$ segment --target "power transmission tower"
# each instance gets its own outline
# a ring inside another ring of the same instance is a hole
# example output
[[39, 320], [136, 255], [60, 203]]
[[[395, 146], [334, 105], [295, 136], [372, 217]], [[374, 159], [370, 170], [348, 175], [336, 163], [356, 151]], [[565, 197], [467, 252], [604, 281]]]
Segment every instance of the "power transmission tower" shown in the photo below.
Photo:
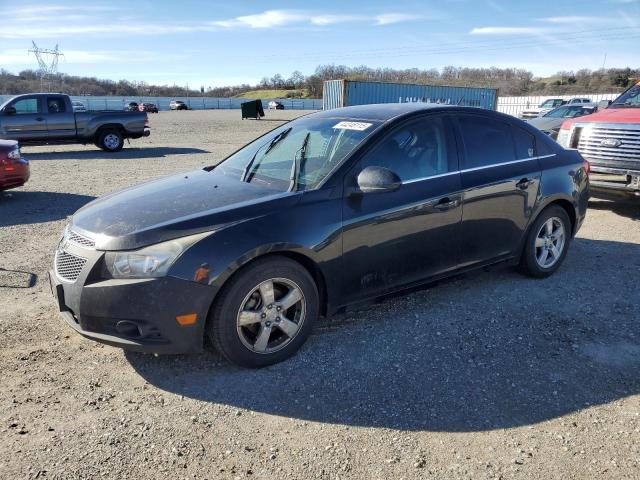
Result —
[[41, 80], [41, 90], [45, 92], [45, 88], [50, 91], [51, 85], [51, 79], [57, 75], [58, 71], [58, 65], [59, 57], [64, 55], [59, 49], [58, 45], [56, 44], [55, 49], [46, 49], [40, 48], [32, 41], [33, 48], [28, 51], [36, 56], [39, 66], [38, 72]]

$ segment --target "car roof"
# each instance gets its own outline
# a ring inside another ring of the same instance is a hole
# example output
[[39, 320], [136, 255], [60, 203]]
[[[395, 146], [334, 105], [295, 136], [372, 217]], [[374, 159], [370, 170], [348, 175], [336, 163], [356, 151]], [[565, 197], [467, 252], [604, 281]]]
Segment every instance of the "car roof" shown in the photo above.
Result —
[[[314, 114], [315, 117], [324, 118], [358, 119], [380, 121], [385, 122], [399, 117], [418, 112], [425, 111], [433, 111], [451, 108], [454, 106], [442, 104], [415, 102], [417, 103], [397, 103], [373, 104], [345, 107], [322, 111]], [[466, 108], [474, 110], [479, 110], [473, 107], [457, 107], [460, 108]]]

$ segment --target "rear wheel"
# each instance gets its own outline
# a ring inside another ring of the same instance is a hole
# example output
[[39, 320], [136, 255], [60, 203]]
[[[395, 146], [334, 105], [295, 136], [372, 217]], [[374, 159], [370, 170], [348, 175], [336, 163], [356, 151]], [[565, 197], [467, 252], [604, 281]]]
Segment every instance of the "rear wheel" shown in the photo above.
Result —
[[528, 234], [520, 265], [521, 271], [527, 275], [538, 278], [544, 278], [555, 272], [560, 266], [566, 257], [571, 237], [571, 222], [565, 210], [561, 206], [552, 205], [544, 210], [534, 222]]
[[208, 335], [217, 349], [230, 361], [241, 366], [255, 368], [266, 366], [282, 361], [294, 354], [308, 338], [319, 311], [319, 299], [316, 284], [305, 268], [296, 262], [285, 257], [275, 256], [251, 264], [235, 275], [223, 289], [212, 310], [207, 326]]
[[114, 129], [110, 129], [101, 131], [98, 136], [97, 143], [98, 147], [105, 151], [110, 152], [115, 152], [119, 151], [123, 148], [124, 142], [124, 138], [122, 132], [118, 130]]

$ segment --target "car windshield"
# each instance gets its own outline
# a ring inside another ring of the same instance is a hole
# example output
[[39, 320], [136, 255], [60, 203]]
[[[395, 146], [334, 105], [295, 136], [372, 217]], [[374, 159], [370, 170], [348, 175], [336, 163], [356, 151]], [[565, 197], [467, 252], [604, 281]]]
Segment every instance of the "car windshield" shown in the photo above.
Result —
[[561, 104], [561, 101], [557, 100], [550, 99], [540, 104], [539, 108], [548, 108], [557, 106]]
[[617, 108], [621, 107], [634, 108], [640, 108], [640, 81], [633, 86], [625, 92], [613, 102], [609, 108]]
[[343, 121], [338, 119], [305, 117], [286, 124], [274, 130], [238, 151], [215, 169], [227, 175], [234, 176], [243, 181], [264, 185], [280, 190], [307, 190], [315, 187], [330, 174], [345, 158], [349, 153], [379, 126], [378, 122]]

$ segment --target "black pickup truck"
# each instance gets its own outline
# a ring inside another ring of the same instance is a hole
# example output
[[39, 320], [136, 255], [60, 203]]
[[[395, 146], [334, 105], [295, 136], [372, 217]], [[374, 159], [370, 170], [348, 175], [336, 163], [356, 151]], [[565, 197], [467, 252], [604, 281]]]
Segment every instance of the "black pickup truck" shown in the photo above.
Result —
[[93, 143], [98, 147], [109, 152], [121, 151], [125, 139], [133, 139], [149, 136], [148, 118], [145, 112], [102, 111], [96, 112], [74, 112], [69, 96], [61, 94], [40, 93], [21, 95], [11, 98], [0, 106], [0, 139], [18, 140], [22, 144], [58, 144], [79, 143], [84, 144]]

